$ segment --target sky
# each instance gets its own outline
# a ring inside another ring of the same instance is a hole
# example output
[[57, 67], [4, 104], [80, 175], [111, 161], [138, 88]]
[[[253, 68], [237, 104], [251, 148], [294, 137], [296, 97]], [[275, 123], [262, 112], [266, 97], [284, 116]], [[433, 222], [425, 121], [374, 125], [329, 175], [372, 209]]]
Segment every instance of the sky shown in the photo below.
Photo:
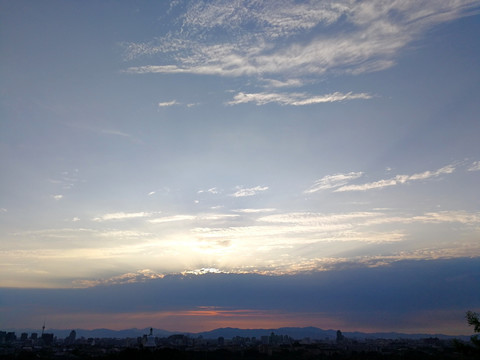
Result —
[[1, 1], [0, 9], [0, 328], [40, 328], [44, 320], [51, 328], [152, 327], [178, 331], [202, 331], [224, 326], [251, 328], [286, 326], [314, 326], [346, 330], [470, 334], [464, 315], [467, 310], [480, 311], [480, 98], [480, 7], [475, 0], [385, 1], [326, 0], [322, 1], [265, 0], [159, 1]]

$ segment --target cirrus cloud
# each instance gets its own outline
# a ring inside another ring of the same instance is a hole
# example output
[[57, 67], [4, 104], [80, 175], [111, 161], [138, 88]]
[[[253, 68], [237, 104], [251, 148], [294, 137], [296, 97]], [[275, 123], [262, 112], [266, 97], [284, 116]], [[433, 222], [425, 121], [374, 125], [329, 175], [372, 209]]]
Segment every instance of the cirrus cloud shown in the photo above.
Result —
[[306, 193], [313, 193], [322, 190], [334, 188], [342, 186], [346, 184], [350, 181], [359, 178], [364, 174], [361, 172], [351, 172], [349, 173], [329, 175], [325, 176], [318, 180], [308, 189], [303, 192]]
[[455, 167], [452, 165], [447, 165], [435, 171], [427, 171], [410, 175], [397, 175], [393, 178], [388, 179], [384, 179], [373, 182], [357, 185], [345, 185], [338, 188], [334, 190], [334, 192], [357, 191], [364, 191], [374, 189], [378, 189], [391, 186], [408, 183], [408, 182], [420, 180], [425, 180], [430, 178], [437, 177], [443, 174], [450, 174], [455, 171]]
[[472, 163], [468, 169], [468, 171], [480, 171], [480, 161], [476, 161]]
[[[225, 76], [254, 76], [265, 81], [276, 81], [280, 84], [286, 84], [291, 79], [308, 81], [328, 73], [355, 74], [383, 70], [394, 65], [399, 52], [433, 26], [472, 14], [478, 5], [475, 0], [451, 1], [446, 0], [414, 1], [389, 1], [348, 2], [341, 0], [314, 2], [288, 0], [278, 1], [274, 0], [233, 2], [226, 0], [187, 2], [186, 9], [176, 20], [178, 28], [149, 41], [124, 43], [126, 60], [130, 60], [145, 56], [159, 55], [156, 64], [129, 67], [126, 72], [135, 74], [156, 73], [176, 74], [183, 73]], [[346, 23], [348, 31], [338, 31], [332, 26], [340, 22]], [[309, 41], [299, 40], [301, 36], [306, 37]]]
[[243, 93], [241, 92], [234, 96], [234, 99], [228, 102], [229, 105], [235, 105], [253, 102], [257, 105], [264, 105], [270, 103], [276, 103], [282, 105], [300, 106], [343, 101], [358, 99], [370, 99], [373, 97], [366, 93], [343, 93], [337, 92], [318, 96], [314, 96], [304, 93]]
[[146, 212], [124, 213], [126, 212], [118, 212], [114, 213], [108, 213], [98, 217], [94, 218], [93, 220], [98, 222], [114, 220], [124, 220], [128, 219], [141, 218], [148, 217], [152, 215], [152, 213]]
[[260, 192], [262, 192], [267, 190], [270, 188], [267, 186], [258, 186], [250, 188], [238, 187], [236, 192], [232, 194], [231, 195], [231, 196], [236, 197], [244, 197], [253, 196]]

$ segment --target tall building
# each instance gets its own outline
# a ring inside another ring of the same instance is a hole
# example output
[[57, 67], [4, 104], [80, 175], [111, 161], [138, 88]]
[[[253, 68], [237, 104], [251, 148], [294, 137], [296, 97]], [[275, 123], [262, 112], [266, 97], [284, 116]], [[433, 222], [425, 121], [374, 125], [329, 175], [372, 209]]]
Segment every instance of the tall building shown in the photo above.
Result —
[[150, 328], [150, 332], [149, 335], [146, 336], [146, 341], [144, 345], [144, 347], [151, 348], [156, 347], [155, 337], [153, 335], [153, 328]]
[[5, 331], [0, 331], [0, 344], [4, 344], [6, 341], [6, 336], [7, 332]]
[[6, 343], [11, 343], [15, 342], [17, 338], [15, 332], [7, 332], [6, 335]]
[[336, 342], [338, 343], [342, 343], [345, 339], [345, 338], [341, 331], [339, 329], [336, 334]]
[[67, 338], [65, 338], [65, 343], [68, 344], [74, 344], [76, 339], [76, 331], [74, 330], [72, 330]]
[[41, 337], [42, 341], [44, 345], [49, 346], [53, 344], [54, 340], [54, 334], [48, 333], [43, 333]]

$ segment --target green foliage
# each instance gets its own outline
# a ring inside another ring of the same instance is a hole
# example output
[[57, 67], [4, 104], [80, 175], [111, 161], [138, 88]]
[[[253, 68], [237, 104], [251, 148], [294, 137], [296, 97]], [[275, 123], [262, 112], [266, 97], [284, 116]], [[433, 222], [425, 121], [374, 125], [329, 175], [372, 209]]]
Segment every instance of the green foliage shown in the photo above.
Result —
[[470, 326], [474, 326], [474, 332], [479, 333], [480, 331], [480, 323], [479, 314], [475, 312], [471, 311], [467, 311], [466, 315], [467, 321]]
[[[480, 321], [479, 314], [475, 312], [471, 311], [467, 311], [466, 314], [466, 318], [469, 325], [474, 327], [474, 332], [479, 334], [480, 330]], [[478, 355], [480, 355], [480, 339], [478, 335], [473, 335], [475, 336], [471, 336], [471, 342], [473, 346], [470, 350], [469, 352]]]
[[[480, 330], [480, 323], [479, 314], [472, 311], [467, 311], [466, 315], [467, 321], [469, 325], [474, 327], [474, 332], [479, 334]], [[474, 346], [480, 351], [480, 339], [478, 335], [475, 335], [471, 337], [471, 341]]]

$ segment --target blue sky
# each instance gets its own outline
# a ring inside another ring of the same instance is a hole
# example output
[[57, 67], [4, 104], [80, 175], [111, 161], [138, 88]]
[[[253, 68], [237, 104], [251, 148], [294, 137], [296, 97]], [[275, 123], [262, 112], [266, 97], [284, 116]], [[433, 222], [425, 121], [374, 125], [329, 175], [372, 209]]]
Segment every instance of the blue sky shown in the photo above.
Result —
[[[6, 294], [14, 288], [35, 289], [48, 288], [75, 294], [106, 288], [127, 293], [132, 283], [154, 288], [167, 278], [174, 280], [207, 273], [221, 285], [222, 276], [257, 276], [263, 281], [305, 276], [333, 277], [362, 270], [364, 284], [372, 284], [374, 274], [387, 274], [392, 282], [405, 275], [410, 293], [423, 287], [428, 277], [421, 272], [412, 277], [414, 263], [430, 269], [450, 269], [452, 278], [469, 278], [469, 268], [460, 264], [478, 264], [480, 253], [480, 145], [479, 7], [477, 1], [230, 1], [94, 2], [32, 1], [0, 2], [0, 162], [2, 170], [0, 192], [0, 291]], [[462, 312], [480, 307], [480, 293], [468, 300], [452, 301], [428, 312], [426, 306], [410, 307], [403, 319], [436, 318], [431, 328], [467, 333]], [[296, 310], [260, 300], [257, 304], [237, 303], [228, 310], [282, 312], [283, 325], [305, 324]], [[194, 299], [177, 312], [176, 323], [195, 329], [188, 312], [227, 306], [214, 295], [197, 304]], [[8, 327], [29, 326], [24, 306], [5, 300], [1, 311], [19, 315], [7, 321]], [[362, 329], [397, 330], [398, 321], [373, 322], [368, 309], [359, 306], [358, 315], [366, 317]], [[359, 329], [360, 320], [349, 323], [340, 308], [320, 317], [330, 324]], [[160, 326], [132, 312], [131, 326]], [[401, 330], [425, 329], [425, 323], [405, 320]], [[431, 288], [431, 301], [445, 295], [447, 287]], [[64, 312], [61, 327], [79, 327]], [[293, 299], [308, 295], [303, 288], [289, 291]], [[358, 299], [360, 305], [373, 300], [366, 295]], [[467, 292], [469, 281], [456, 284]], [[115, 313], [102, 321], [114, 324]], [[439, 320], [436, 311], [451, 312]], [[47, 305], [39, 312], [53, 316]], [[93, 314], [96, 300], [89, 298]], [[336, 293], [335, 281], [327, 288]], [[72, 315], [84, 310], [71, 307]], [[230, 324], [243, 318], [231, 316]]]

